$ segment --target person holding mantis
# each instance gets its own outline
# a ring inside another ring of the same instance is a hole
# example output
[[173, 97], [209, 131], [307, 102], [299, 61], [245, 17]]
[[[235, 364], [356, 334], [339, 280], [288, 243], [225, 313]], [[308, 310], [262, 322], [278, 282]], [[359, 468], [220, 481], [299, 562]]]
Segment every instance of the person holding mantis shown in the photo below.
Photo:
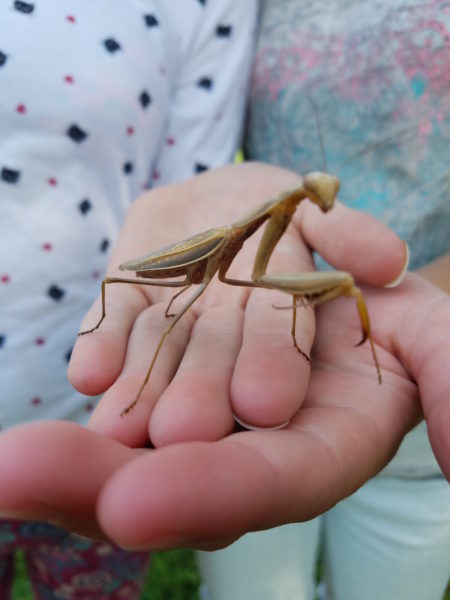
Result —
[[[261, 3], [261, 20], [253, 72], [246, 137], [247, 156], [290, 168], [301, 173], [323, 168], [325, 158], [329, 171], [341, 179], [340, 199], [350, 207], [372, 214], [392, 228], [408, 245], [411, 253], [410, 268], [450, 294], [450, 215], [448, 141], [450, 133], [450, 88], [448, 52], [450, 14], [445, 1], [392, 0], [372, 3], [335, 0], [326, 3], [295, 0], [268, 0]], [[395, 456], [380, 473], [355, 493], [315, 520], [241, 538], [235, 545], [216, 554], [201, 554], [199, 558], [210, 600], [246, 599], [310, 600], [316, 592], [315, 579], [317, 558], [320, 554], [322, 581], [317, 593], [334, 600], [390, 600], [394, 598], [441, 600], [450, 576], [450, 488], [430, 446], [427, 425], [423, 421], [406, 436]], [[392, 309], [387, 304], [384, 316], [374, 317], [370, 300], [368, 304], [375, 339]], [[450, 356], [446, 352], [432, 359], [443, 371]], [[449, 399], [449, 387], [435, 398], [444, 405]], [[327, 268], [322, 259], [315, 255], [316, 269]], [[335, 244], [345, 243], [342, 237], [336, 233]], [[418, 394], [423, 403], [424, 391], [419, 384]], [[383, 386], [389, 385], [382, 367]], [[366, 244], [370, 243], [370, 232], [365, 231]], [[409, 312], [409, 302], [404, 303], [404, 311]]]

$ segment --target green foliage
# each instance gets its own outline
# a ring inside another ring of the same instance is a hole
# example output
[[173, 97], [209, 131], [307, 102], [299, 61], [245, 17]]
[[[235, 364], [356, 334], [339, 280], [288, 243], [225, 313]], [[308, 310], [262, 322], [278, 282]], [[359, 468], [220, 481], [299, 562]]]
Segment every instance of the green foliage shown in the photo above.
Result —
[[15, 555], [14, 565], [15, 571], [15, 578], [13, 586], [11, 600], [31, 600], [33, 598], [28, 578], [25, 560], [23, 552], [19, 551]]
[[141, 600], [198, 600], [198, 590], [200, 583], [200, 577], [197, 570], [194, 552], [190, 550], [185, 549], [171, 551], [157, 552], [153, 553], [151, 565]]

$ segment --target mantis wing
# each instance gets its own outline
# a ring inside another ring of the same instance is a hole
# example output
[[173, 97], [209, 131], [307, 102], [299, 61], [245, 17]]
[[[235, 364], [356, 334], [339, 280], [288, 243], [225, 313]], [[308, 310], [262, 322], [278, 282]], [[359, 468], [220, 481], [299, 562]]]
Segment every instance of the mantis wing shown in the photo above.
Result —
[[226, 240], [230, 227], [217, 227], [192, 236], [184, 240], [159, 249], [156, 251], [124, 263], [118, 267], [122, 270], [136, 271], [138, 275], [144, 277], [161, 277], [174, 276], [186, 273], [189, 268], [197, 263], [203, 262], [218, 251]]

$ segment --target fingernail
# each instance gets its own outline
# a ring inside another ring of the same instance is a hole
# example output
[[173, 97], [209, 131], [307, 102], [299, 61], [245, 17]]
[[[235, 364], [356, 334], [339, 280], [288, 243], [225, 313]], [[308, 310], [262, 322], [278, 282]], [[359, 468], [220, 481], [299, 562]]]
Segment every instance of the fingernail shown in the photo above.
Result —
[[384, 285], [385, 288], [394, 288], [398, 286], [403, 280], [407, 272], [409, 264], [410, 257], [410, 253], [408, 244], [404, 241], [405, 253], [405, 261], [402, 269], [399, 275], [392, 281]]
[[245, 429], [255, 431], [276, 431], [282, 429], [288, 425], [290, 421], [289, 419], [278, 425], [265, 427], [261, 426], [257, 426], [246, 423], [239, 418], [233, 412], [233, 417], [236, 422]]

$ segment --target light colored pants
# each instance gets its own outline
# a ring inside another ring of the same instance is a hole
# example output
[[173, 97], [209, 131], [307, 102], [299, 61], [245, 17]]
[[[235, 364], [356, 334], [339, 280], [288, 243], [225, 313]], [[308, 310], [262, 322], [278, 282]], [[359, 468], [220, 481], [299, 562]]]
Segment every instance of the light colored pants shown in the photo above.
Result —
[[198, 561], [204, 582], [204, 598], [210, 600], [313, 600], [315, 591], [314, 577], [317, 553], [320, 542], [323, 554], [326, 600], [441, 600], [450, 575], [450, 486], [444, 478], [420, 479], [378, 476], [324, 515], [307, 523], [287, 525], [263, 532], [248, 534], [228, 548], [210, 553], [198, 552]]

